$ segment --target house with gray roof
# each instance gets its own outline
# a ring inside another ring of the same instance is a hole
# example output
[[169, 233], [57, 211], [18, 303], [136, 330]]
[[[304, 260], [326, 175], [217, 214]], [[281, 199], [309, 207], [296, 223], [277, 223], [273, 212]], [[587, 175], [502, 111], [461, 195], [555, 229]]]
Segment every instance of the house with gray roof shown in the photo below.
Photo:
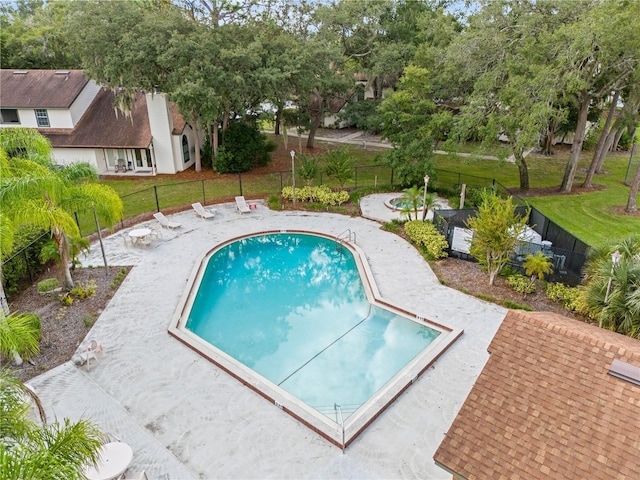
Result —
[[435, 463], [451, 473], [454, 479], [581, 479], [600, 480], [640, 478], [640, 341], [586, 323], [549, 312], [509, 311], [489, 347], [489, 359], [434, 456]]
[[79, 70], [0, 70], [0, 128], [22, 127], [35, 128], [52, 142], [54, 159], [57, 164], [64, 165], [77, 162], [86, 162], [94, 166], [100, 174], [120, 173], [147, 174], [173, 174], [191, 167], [195, 162], [195, 145], [193, 128], [185, 122], [174, 103], [168, 101], [163, 93], [138, 92], [131, 110], [126, 115], [115, 107], [115, 94], [113, 90], [98, 85]]

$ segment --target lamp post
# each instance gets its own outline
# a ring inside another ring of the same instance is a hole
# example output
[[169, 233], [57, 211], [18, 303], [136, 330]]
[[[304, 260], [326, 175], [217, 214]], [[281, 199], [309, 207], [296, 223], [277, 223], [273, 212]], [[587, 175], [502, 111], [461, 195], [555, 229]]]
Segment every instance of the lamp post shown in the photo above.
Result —
[[295, 180], [295, 151], [291, 149], [290, 153], [292, 162], [292, 180], [293, 200], [293, 205], [295, 209], [296, 203]]
[[[619, 262], [622, 256], [620, 252], [617, 249], [611, 256], [612, 264], [611, 271], [611, 275], [608, 281], [604, 302], [606, 305], [608, 302], [615, 268]], [[600, 321], [600, 327], [602, 327], [602, 318]]]
[[430, 178], [428, 175], [425, 175], [424, 180], [425, 186], [424, 186], [423, 207], [423, 221], [425, 221], [427, 214], [426, 202], [427, 192], [428, 183]]

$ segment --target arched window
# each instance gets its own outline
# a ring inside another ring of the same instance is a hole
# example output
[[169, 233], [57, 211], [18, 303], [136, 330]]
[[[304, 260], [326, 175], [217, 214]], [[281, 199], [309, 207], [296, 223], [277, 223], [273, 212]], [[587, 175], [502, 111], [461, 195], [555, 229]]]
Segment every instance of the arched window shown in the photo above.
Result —
[[186, 135], [182, 135], [182, 148], [184, 164], [190, 161], [189, 144]]

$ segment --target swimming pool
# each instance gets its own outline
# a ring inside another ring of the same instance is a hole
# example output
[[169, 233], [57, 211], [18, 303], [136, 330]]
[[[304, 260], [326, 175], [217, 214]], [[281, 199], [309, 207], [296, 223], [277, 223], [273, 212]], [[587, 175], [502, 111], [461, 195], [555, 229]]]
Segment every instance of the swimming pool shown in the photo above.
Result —
[[344, 447], [423, 371], [460, 333], [435, 325], [381, 301], [367, 266], [355, 246], [321, 235], [304, 232], [263, 232], [224, 243], [206, 254], [196, 269], [176, 315], [175, 327], [170, 332], [258, 392], [333, 442]]

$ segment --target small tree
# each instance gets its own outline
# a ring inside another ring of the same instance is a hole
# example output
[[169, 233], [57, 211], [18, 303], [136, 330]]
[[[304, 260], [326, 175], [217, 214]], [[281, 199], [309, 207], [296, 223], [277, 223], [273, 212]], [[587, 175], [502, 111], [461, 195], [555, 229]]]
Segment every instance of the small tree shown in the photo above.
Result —
[[415, 220], [419, 219], [418, 218], [418, 210], [422, 199], [423, 193], [423, 188], [420, 188], [415, 185], [409, 188], [403, 189], [403, 194], [401, 198], [403, 202], [404, 206], [401, 213], [408, 215], [407, 216], [410, 221], [413, 220], [411, 215], [412, 211], [415, 215]]
[[542, 254], [539, 250], [535, 255], [527, 254], [523, 265], [526, 275], [530, 275], [530, 282], [531, 286], [535, 282], [536, 276], [539, 280], [543, 280], [545, 275], [553, 273], [553, 266], [550, 258]]
[[466, 226], [474, 231], [471, 243], [470, 252], [487, 270], [489, 274], [489, 284], [493, 286], [495, 278], [509, 259], [519, 241], [518, 237], [525, 227], [529, 216], [529, 211], [521, 216], [517, 214], [511, 197], [503, 199], [492, 192], [486, 191], [482, 195], [482, 202], [478, 209], [477, 215], [466, 222]]
[[320, 172], [320, 164], [316, 156], [301, 154], [299, 156], [299, 164], [298, 173], [301, 178], [305, 181], [307, 186], [311, 187], [314, 179]]
[[346, 149], [341, 148], [331, 151], [326, 154], [325, 165], [325, 173], [339, 183], [341, 189], [344, 189], [345, 184], [353, 178], [353, 160]]

